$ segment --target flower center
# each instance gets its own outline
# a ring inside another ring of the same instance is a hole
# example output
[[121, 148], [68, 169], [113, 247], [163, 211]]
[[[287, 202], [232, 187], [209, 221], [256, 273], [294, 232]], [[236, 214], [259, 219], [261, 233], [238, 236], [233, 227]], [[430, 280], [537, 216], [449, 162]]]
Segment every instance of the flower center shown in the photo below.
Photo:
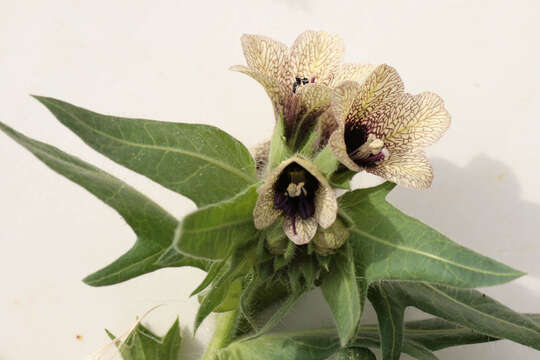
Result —
[[357, 123], [347, 123], [345, 129], [345, 141], [348, 155], [354, 162], [360, 166], [373, 166], [378, 162], [390, 156], [388, 150], [384, 147], [384, 143], [381, 139], [377, 138], [375, 134], [369, 132], [368, 126], [362, 125], [357, 125]]
[[295, 77], [295, 81], [293, 84], [292, 92], [295, 93], [299, 86], [305, 85], [311, 82], [311, 83], [314, 83], [315, 81], [315, 77], [313, 77], [312, 76], [311, 81], [307, 78], [305, 77]]
[[285, 168], [276, 182], [274, 200], [274, 208], [283, 210], [284, 215], [291, 218], [293, 229], [293, 233], [296, 234], [296, 219], [299, 215], [303, 220], [313, 216], [315, 209], [314, 203], [315, 193], [318, 187], [318, 182], [316, 178], [299, 165], [295, 163], [292, 163]]

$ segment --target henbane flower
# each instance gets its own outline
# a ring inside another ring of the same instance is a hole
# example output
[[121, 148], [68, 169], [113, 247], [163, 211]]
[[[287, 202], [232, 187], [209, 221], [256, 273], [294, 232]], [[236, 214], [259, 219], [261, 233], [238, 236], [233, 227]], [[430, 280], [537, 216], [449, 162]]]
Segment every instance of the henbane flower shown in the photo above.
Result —
[[328, 114], [337, 123], [337, 128], [332, 134], [329, 141], [332, 150], [339, 161], [352, 171], [364, 170], [406, 187], [424, 189], [431, 185], [433, 174], [431, 166], [422, 149], [437, 141], [449, 127], [450, 117], [440, 97], [433, 93], [425, 92], [415, 96], [403, 92], [403, 83], [395, 70], [387, 65], [380, 65], [370, 73], [363, 83], [348, 81], [343, 83], [336, 88]]
[[311, 130], [317, 122], [318, 117], [328, 109], [332, 96], [332, 88], [346, 80], [362, 81], [374, 67], [370, 65], [366, 65], [342, 63], [344, 54], [344, 48], [343, 41], [337, 36], [320, 31], [306, 31], [298, 36], [291, 48], [282, 43], [264, 36], [252, 35], [244, 35], [241, 40], [247, 66], [238, 65], [231, 67], [231, 70], [242, 72], [250, 76], [262, 84], [273, 103], [276, 119], [282, 118], [285, 125], [286, 136], [293, 148], [301, 141], [300, 137]]
[[270, 173], [266, 181], [258, 190], [259, 194], [254, 211], [254, 222], [256, 228], [263, 229], [273, 224], [280, 216], [284, 216], [283, 229], [288, 238], [296, 244], [301, 245], [308, 243], [314, 237], [319, 224], [322, 228], [329, 228], [336, 220], [337, 210], [337, 203], [335, 193], [324, 177], [310, 161], [297, 157], [293, 157], [283, 162]]

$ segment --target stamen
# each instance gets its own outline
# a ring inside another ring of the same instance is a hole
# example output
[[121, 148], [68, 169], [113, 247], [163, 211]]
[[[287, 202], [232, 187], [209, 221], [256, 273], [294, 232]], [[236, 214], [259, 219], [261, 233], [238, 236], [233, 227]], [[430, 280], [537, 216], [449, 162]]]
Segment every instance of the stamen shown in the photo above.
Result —
[[384, 142], [376, 137], [374, 134], [369, 134], [367, 138], [365, 143], [355, 150], [349, 154], [350, 158], [356, 161], [363, 161], [368, 159], [373, 156], [377, 156], [382, 153], [382, 151], [384, 148]]
[[304, 188], [304, 182], [301, 182], [297, 184], [295, 183], [290, 183], [288, 186], [286, 191], [289, 196], [292, 197], [297, 197], [304, 192], [305, 194], [306, 190]]
[[297, 164], [293, 163], [288, 166], [279, 177], [275, 185], [274, 202], [274, 209], [282, 211], [283, 216], [289, 218], [291, 222], [293, 233], [297, 234], [296, 223], [299, 218], [305, 220], [313, 216], [315, 212], [315, 198], [317, 191], [319, 185], [316, 178]]

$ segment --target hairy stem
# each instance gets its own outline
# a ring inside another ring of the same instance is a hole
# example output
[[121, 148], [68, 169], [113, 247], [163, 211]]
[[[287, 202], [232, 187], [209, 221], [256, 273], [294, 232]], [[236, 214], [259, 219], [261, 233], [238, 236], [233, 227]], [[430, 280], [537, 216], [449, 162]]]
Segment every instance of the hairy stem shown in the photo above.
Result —
[[236, 330], [236, 326], [238, 321], [238, 310], [233, 310], [225, 313], [219, 314], [214, 334], [208, 347], [201, 360], [216, 360], [217, 351], [227, 346], [233, 339]]

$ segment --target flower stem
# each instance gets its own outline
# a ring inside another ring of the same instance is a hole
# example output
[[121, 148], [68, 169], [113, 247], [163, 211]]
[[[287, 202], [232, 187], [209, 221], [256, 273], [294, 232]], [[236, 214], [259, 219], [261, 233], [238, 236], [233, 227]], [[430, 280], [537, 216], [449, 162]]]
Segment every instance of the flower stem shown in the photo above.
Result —
[[238, 317], [238, 310], [234, 310], [224, 313], [218, 315], [218, 321], [217, 319], [216, 329], [209, 345], [201, 360], [216, 360], [217, 351], [225, 347], [230, 343], [233, 338], [237, 323]]

